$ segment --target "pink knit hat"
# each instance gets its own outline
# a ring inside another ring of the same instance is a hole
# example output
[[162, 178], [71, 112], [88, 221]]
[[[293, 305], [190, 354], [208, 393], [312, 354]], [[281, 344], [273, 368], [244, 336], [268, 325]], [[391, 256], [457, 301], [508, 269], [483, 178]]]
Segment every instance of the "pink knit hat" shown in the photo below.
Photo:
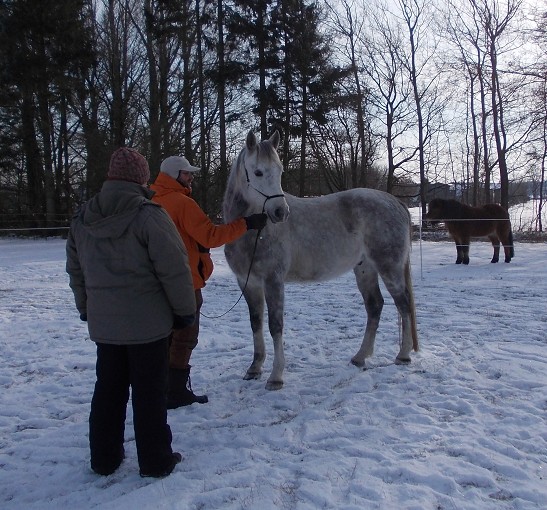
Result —
[[130, 148], [123, 147], [116, 150], [111, 156], [109, 168], [107, 176], [108, 180], [120, 180], [138, 183], [142, 185], [148, 183], [150, 176], [149, 166], [145, 158], [137, 151]]

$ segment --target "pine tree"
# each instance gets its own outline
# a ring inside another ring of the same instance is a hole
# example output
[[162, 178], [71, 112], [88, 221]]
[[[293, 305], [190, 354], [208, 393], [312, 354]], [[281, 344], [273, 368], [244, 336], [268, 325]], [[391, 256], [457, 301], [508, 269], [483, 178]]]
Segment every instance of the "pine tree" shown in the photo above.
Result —
[[24, 210], [31, 219], [45, 213], [47, 224], [51, 224], [58, 212], [65, 212], [68, 206], [67, 171], [66, 146], [68, 142], [68, 107], [78, 68], [85, 61], [89, 61], [90, 47], [83, 24], [83, 0], [71, 0], [61, 3], [51, 0], [44, 0], [39, 6], [31, 0], [13, 0], [2, 4], [0, 12], [3, 62], [2, 87], [9, 91], [11, 99], [9, 115], [14, 123], [19, 126], [20, 149], [24, 171], [21, 190], [26, 196]]
[[[314, 124], [322, 125], [327, 122], [327, 115], [340, 99], [339, 83], [350, 72], [332, 64], [332, 53], [324, 34], [321, 30], [321, 13], [317, 3], [300, 0], [281, 0], [276, 15], [283, 45], [281, 55], [282, 69], [280, 77], [284, 90], [284, 103], [275, 122], [283, 125], [287, 137], [294, 137], [300, 140], [300, 161], [297, 179], [298, 194], [302, 196], [306, 194], [306, 171], [308, 160], [308, 141]], [[288, 158], [288, 139], [286, 141], [284, 156]], [[289, 161], [285, 159], [286, 169]]]

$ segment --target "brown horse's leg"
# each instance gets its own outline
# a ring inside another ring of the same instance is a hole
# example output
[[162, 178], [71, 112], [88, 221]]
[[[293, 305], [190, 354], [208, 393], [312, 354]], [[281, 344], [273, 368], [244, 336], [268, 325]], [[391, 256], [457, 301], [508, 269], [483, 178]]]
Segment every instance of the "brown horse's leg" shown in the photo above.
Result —
[[469, 264], [469, 239], [461, 238], [455, 238], [456, 245], [457, 251], [457, 255], [456, 264]]
[[503, 243], [504, 245], [505, 263], [509, 263], [514, 255], [513, 243], [512, 236], [509, 239]]
[[462, 262], [464, 265], [468, 265], [470, 260], [469, 258], [470, 244], [470, 237], [468, 236], [463, 236], [461, 239], [461, 244], [462, 258]]
[[494, 235], [489, 235], [491, 236], [488, 236], [493, 246], [494, 250], [493, 259], [492, 257], [491, 263], [496, 263], [499, 261], [500, 245], [500, 241], [498, 237]]
[[498, 235], [503, 245], [505, 257], [505, 262], [509, 263], [514, 255], [513, 240], [512, 231], [509, 222], [504, 222], [503, 226], [499, 227], [498, 231]]
[[456, 264], [461, 264], [463, 260], [464, 253], [463, 252], [461, 241], [459, 238], [453, 235], [454, 240], [456, 245], [457, 255]]

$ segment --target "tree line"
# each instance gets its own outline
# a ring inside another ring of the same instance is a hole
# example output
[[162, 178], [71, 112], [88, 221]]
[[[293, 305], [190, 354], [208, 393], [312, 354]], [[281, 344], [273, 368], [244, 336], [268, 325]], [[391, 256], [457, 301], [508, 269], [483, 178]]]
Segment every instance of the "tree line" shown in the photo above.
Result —
[[545, 164], [547, 153], [547, 9], [535, 10], [524, 0], [338, 0], [64, 0], [1, 0], [0, 15], [0, 226], [54, 226], [67, 221], [80, 203], [98, 191], [106, 175], [110, 155], [115, 148], [130, 145], [146, 155], [154, 178], [164, 157], [180, 153], [201, 168], [193, 195], [210, 216], [218, 219], [228, 170], [251, 128], [264, 138], [278, 129], [283, 137], [279, 153], [284, 166], [283, 189], [298, 196], [322, 194], [355, 187], [372, 187], [388, 191], [422, 207], [442, 186], [472, 206], [495, 200], [508, 208], [515, 200], [515, 182], [527, 181], [526, 194], [538, 198], [536, 230], [543, 230], [541, 218], [545, 188]]

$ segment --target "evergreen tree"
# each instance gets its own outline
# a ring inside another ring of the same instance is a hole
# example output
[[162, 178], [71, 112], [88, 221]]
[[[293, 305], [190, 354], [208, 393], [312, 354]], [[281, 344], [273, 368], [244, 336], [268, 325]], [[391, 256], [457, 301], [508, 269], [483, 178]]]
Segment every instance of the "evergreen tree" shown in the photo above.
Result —
[[256, 76], [257, 83], [254, 87], [254, 95], [256, 102], [253, 112], [259, 117], [259, 122], [261, 138], [265, 138], [270, 135], [269, 110], [276, 105], [278, 100], [277, 95], [278, 90], [275, 71], [279, 69], [279, 40], [278, 33], [272, 19], [272, 11], [276, 5], [275, 0], [234, 0], [234, 4], [239, 8], [233, 12], [228, 24], [231, 35], [244, 45], [248, 56], [247, 64], [243, 71], [247, 74]]
[[[273, 122], [282, 124], [287, 137], [294, 137], [300, 139], [299, 156], [299, 166], [297, 174], [297, 193], [301, 196], [306, 195], [306, 168], [308, 164], [308, 142], [313, 130], [313, 125], [324, 125], [327, 121], [327, 115], [341, 99], [339, 86], [343, 78], [349, 73], [349, 69], [342, 69], [332, 64], [332, 52], [321, 28], [322, 14], [316, 1], [309, 3], [304, 0], [281, 0], [276, 15], [283, 45], [282, 50], [282, 67], [281, 78], [284, 90], [284, 104], [281, 117], [276, 118]], [[288, 145], [286, 140], [284, 157], [288, 157], [287, 151]], [[286, 169], [289, 161], [285, 160]]]
[[10, 93], [10, 116], [19, 129], [20, 148], [24, 173], [22, 184], [26, 197], [24, 210], [32, 217], [45, 213], [50, 225], [57, 213], [66, 211], [68, 206], [66, 183], [69, 162], [66, 157], [69, 138], [68, 127], [68, 105], [78, 67], [85, 61], [89, 61], [90, 47], [83, 21], [84, 0], [69, 0], [61, 3], [51, 0], [44, 0], [39, 6], [31, 0], [14, 0], [1, 3], [1, 9], [2, 87]]

